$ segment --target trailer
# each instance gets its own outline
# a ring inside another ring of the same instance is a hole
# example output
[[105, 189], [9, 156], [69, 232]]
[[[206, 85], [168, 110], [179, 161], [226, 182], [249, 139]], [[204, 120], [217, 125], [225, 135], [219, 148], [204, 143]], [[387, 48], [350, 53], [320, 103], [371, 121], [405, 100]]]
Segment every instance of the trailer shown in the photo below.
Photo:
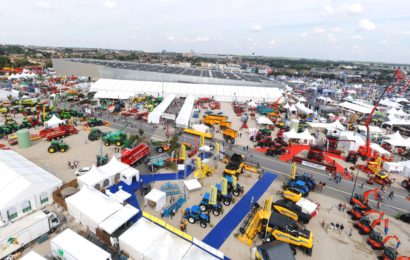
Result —
[[111, 260], [111, 254], [96, 245], [70, 229], [66, 229], [61, 233], [51, 240], [51, 251], [53, 258], [57, 259], [72, 260], [86, 260], [90, 259], [97, 260]]
[[39, 133], [42, 138], [46, 138], [49, 142], [50, 141], [54, 139], [59, 139], [73, 134], [77, 134], [79, 132], [78, 131], [74, 126], [70, 125], [62, 125], [56, 128], [52, 128], [48, 129], [48, 128], [41, 130]]
[[50, 212], [45, 210], [46, 211], [37, 211], [21, 219], [9, 224], [6, 223], [4, 226], [0, 226], [0, 260], [27, 246], [40, 237], [46, 234], [54, 231], [59, 226], [60, 222], [57, 216], [54, 212]]
[[136, 146], [133, 148], [126, 148], [121, 151], [121, 162], [125, 163], [129, 165], [137, 165], [141, 163], [149, 154], [149, 147], [148, 145], [144, 143], [140, 143], [140, 144]]

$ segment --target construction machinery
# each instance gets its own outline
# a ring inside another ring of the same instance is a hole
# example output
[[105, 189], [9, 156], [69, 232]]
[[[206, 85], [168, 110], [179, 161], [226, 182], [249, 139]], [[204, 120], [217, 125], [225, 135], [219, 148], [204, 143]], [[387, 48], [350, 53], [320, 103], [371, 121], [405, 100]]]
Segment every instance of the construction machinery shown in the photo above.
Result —
[[387, 242], [391, 239], [393, 239], [397, 241], [396, 248], [398, 248], [399, 247], [401, 243], [399, 239], [396, 235], [387, 236], [383, 239], [382, 235], [378, 232], [373, 230], [369, 235], [367, 242], [371, 247], [374, 250], [384, 250], [386, 247]]
[[194, 174], [195, 178], [201, 179], [211, 176], [214, 172], [215, 174], [216, 170], [215, 168], [210, 166], [209, 163], [203, 162], [202, 161], [200, 157], [195, 157], [196, 167]]
[[230, 204], [234, 202], [234, 200], [232, 196], [232, 193], [228, 192], [228, 182], [226, 178], [222, 177], [221, 180], [221, 182], [216, 184], [215, 186], [217, 190], [217, 200], [218, 202], [222, 202], [225, 206], [229, 206]]
[[335, 172], [337, 167], [333, 164], [331, 164], [325, 163], [324, 159], [324, 155], [325, 151], [319, 146], [315, 145], [316, 146], [311, 146], [308, 152], [307, 158], [304, 158], [300, 156], [295, 156], [292, 158], [293, 162], [300, 163], [306, 162], [309, 165], [315, 165], [315, 167], [320, 168], [329, 172]]
[[272, 203], [272, 209], [277, 212], [290, 218], [296, 221], [300, 221], [305, 224], [309, 223], [309, 222], [312, 217], [312, 215], [303, 212], [302, 208], [291, 201], [282, 199]]
[[406, 256], [399, 256], [396, 248], [390, 247], [386, 247], [384, 250], [383, 254], [379, 257], [379, 259], [384, 260], [410, 260], [410, 257]]
[[230, 128], [226, 128], [222, 130], [222, 134], [225, 141], [228, 143], [234, 144], [235, 142], [235, 140], [238, 136], [238, 131], [235, 130]]
[[184, 128], [183, 131], [183, 132], [193, 135], [200, 136], [198, 137], [204, 136], [205, 138], [212, 139], [213, 135], [210, 133], [203, 132], [188, 128]]
[[275, 212], [272, 212], [265, 232], [264, 241], [266, 243], [276, 240], [283, 242], [288, 243], [292, 246], [302, 248], [307, 255], [311, 256], [313, 247], [313, 236], [312, 232], [300, 227], [296, 222], [292, 220], [287, 217]]
[[384, 172], [380, 171], [381, 172], [377, 172], [372, 176], [370, 176], [370, 178], [368, 181], [369, 184], [373, 184], [374, 182], [379, 184], [383, 186], [387, 185], [390, 186], [393, 182], [392, 178], [391, 180], [388, 174]]
[[123, 131], [127, 126], [128, 125], [124, 125], [121, 129], [117, 131], [111, 132], [106, 133], [102, 138], [102, 142], [103, 141], [105, 146], [111, 146], [109, 145], [114, 144], [117, 146], [122, 146], [127, 140], [127, 134]]
[[188, 220], [189, 223], [193, 224], [197, 222], [199, 222], [199, 223], [202, 228], [206, 228], [207, 226], [210, 222], [210, 217], [208, 214], [202, 213], [200, 207], [196, 205], [195, 205], [190, 208], [186, 208], [183, 213], [184, 218]]
[[227, 121], [227, 116], [222, 115], [208, 114], [210, 115], [205, 115], [205, 116], [202, 121], [205, 125], [212, 127], [215, 125], [219, 125], [221, 129], [227, 128], [231, 127], [232, 123], [233, 122]]
[[348, 155], [345, 160], [347, 162], [349, 162], [353, 164], [356, 164], [358, 159], [358, 155], [357, 152], [353, 151], [349, 151]]
[[267, 198], [264, 202], [263, 208], [257, 202], [252, 206], [251, 210], [246, 217], [243, 223], [239, 229], [240, 233], [237, 237], [240, 241], [250, 246], [252, 245], [254, 239], [258, 233], [261, 237], [265, 237], [265, 233], [261, 231], [266, 231], [269, 220], [272, 213], [271, 209], [272, 201], [272, 197]]
[[275, 157], [273, 156], [277, 156], [285, 154], [287, 152], [287, 148], [283, 146], [274, 146], [270, 148], [265, 152], [265, 155]]
[[297, 188], [291, 187], [289, 187], [285, 189], [282, 194], [283, 198], [291, 201], [297, 203], [295, 202], [299, 201], [302, 197], [303, 192]]
[[373, 174], [379, 173], [382, 169], [382, 165], [383, 161], [382, 162], [382, 157], [378, 157], [373, 160], [367, 160], [367, 165], [359, 165], [358, 168], [364, 172], [366, 173]]
[[233, 195], [237, 197], [244, 193], [244, 187], [237, 183], [237, 178], [234, 176], [226, 176], [228, 187], [228, 192], [233, 194]]
[[147, 166], [151, 171], [152, 172], [156, 172], [158, 169], [166, 167], [170, 164], [171, 160], [169, 159], [171, 159], [169, 155], [165, 153], [166, 154], [162, 154], [155, 156], [153, 156], [146, 158], [145, 163]]
[[357, 205], [361, 207], [361, 208], [365, 210], [369, 210], [370, 208], [370, 206], [368, 204], [368, 198], [371, 193], [374, 193], [374, 199], [376, 199], [378, 198], [378, 194], [379, 188], [374, 188], [376, 189], [369, 190], [363, 193], [364, 194], [359, 194], [355, 193], [353, 197], [351, 198], [350, 203], [352, 205]]
[[166, 141], [157, 141], [151, 140], [151, 145], [155, 147], [153, 148], [158, 152], [156, 153], [161, 153], [165, 152], [169, 150], [169, 143]]
[[121, 152], [121, 159], [120, 157], [121, 162], [125, 163], [132, 166], [137, 165], [138, 165], [145, 160], [144, 159], [149, 155], [149, 147], [147, 144], [143, 143], [139, 143], [139, 144], [124, 148]]
[[406, 178], [408, 179], [403, 180], [401, 184], [403, 188], [404, 188], [410, 191], [410, 178]]
[[60, 141], [54, 140], [52, 140], [49, 147], [48, 148], [48, 152], [50, 153], [54, 153], [58, 151], [63, 153], [67, 151], [69, 148], [69, 146], [65, 143]]
[[372, 151], [370, 147], [371, 138], [370, 137], [370, 124], [372, 121], [373, 115], [380, 102], [384, 97], [387, 93], [391, 93], [405, 78], [405, 77], [401, 72], [401, 71], [397, 69], [393, 78], [392, 81], [395, 80], [395, 82], [390, 84], [386, 86], [376, 102], [376, 103], [372, 109], [372, 110], [368, 116], [365, 121], [366, 132], [366, 145], [364, 146], [360, 146], [358, 150], [359, 153], [362, 157], [362, 159], [371, 158], [372, 156]]
[[310, 191], [316, 190], [315, 189], [317, 185], [317, 182], [313, 177], [311, 174], [304, 173], [303, 175], [296, 175], [294, 179], [294, 180], [298, 181], [302, 181], [306, 183], [304, 184], [307, 185]]
[[223, 213], [222, 205], [221, 203], [217, 201], [217, 188], [213, 185], [210, 192], [206, 192], [203, 197], [199, 205], [200, 208], [202, 212], [208, 211], [209, 212], [213, 212], [211, 213], [215, 216], [219, 216], [222, 212]]
[[224, 170], [224, 175], [236, 176], [237, 177], [242, 173], [244, 172], [245, 159], [243, 155], [235, 153], [230, 157], [229, 161]]
[[352, 220], [357, 220], [361, 218], [364, 214], [366, 212], [367, 212], [366, 210], [362, 208], [359, 204], [354, 204], [352, 208], [346, 212], [351, 215]]
[[371, 213], [374, 213], [379, 214], [379, 217], [376, 219], [372, 221], [370, 219], [368, 216], [362, 216], [359, 221], [354, 224], [354, 228], [355, 226], [359, 231], [360, 234], [369, 234], [374, 228], [376, 226], [383, 222], [384, 224], [385, 231], [389, 230], [388, 229], [389, 219], [387, 218], [383, 219], [384, 214], [383, 210], [382, 212], [375, 211]]

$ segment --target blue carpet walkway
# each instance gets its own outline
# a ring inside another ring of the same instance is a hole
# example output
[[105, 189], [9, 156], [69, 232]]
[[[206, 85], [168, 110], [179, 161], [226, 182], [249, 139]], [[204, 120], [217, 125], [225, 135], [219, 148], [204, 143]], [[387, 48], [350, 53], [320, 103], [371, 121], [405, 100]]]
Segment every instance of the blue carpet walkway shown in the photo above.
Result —
[[208, 244], [213, 247], [219, 249], [235, 228], [243, 219], [250, 210], [250, 202], [253, 196], [256, 203], [276, 178], [277, 176], [276, 174], [266, 172], [263, 176], [243, 197], [224, 217], [211, 231], [203, 240], [204, 243]]

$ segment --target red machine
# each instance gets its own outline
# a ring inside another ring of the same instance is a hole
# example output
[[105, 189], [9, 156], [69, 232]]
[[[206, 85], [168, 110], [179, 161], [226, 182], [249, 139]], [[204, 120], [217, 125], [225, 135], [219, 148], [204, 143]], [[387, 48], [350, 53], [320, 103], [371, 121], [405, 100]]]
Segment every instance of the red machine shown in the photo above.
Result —
[[406, 77], [402, 74], [400, 70], [396, 70], [394, 76], [396, 80], [394, 84], [389, 84], [384, 90], [380, 96], [368, 117], [366, 119], [365, 124], [367, 133], [366, 138], [366, 145], [364, 146], [360, 146], [358, 150], [358, 152], [362, 157], [363, 158], [368, 158], [372, 157], [372, 152], [370, 146], [371, 139], [370, 138], [370, 131], [369, 126], [372, 120], [373, 115], [380, 102], [386, 93], [389, 93], [397, 87], [405, 78]]
[[369, 236], [367, 240], [367, 243], [375, 250], [381, 250], [385, 249], [385, 246], [387, 242], [391, 239], [395, 239], [397, 243], [396, 248], [398, 248], [399, 247], [401, 242], [400, 241], [398, 237], [396, 235], [392, 236], [387, 236], [383, 239], [382, 235], [378, 232], [376, 231], [372, 231]]
[[357, 204], [355, 204], [352, 209], [348, 211], [348, 214], [350, 214], [352, 218], [352, 220], [357, 220], [361, 218], [363, 216], [365, 216], [375, 211], [371, 209], [367, 210], [367, 211], [362, 208]]
[[384, 222], [385, 233], [387, 233], [388, 230], [389, 218], [383, 219], [384, 214], [383, 210], [382, 212], [375, 211], [370, 213], [375, 213], [379, 214], [379, 218], [371, 222], [370, 218], [367, 216], [365, 216], [361, 217], [359, 221], [354, 224], [354, 228], [355, 226], [359, 231], [360, 234], [369, 234], [374, 228], [376, 226], [383, 222]]
[[129, 165], [139, 165], [143, 160], [143, 159], [149, 155], [149, 147], [148, 145], [144, 143], [140, 143], [140, 144], [131, 149], [132, 148], [126, 148], [121, 151], [121, 162], [125, 163]]
[[50, 141], [54, 139], [59, 139], [68, 136], [72, 134], [76, 134], [79, 132], [78, 131], [74, 126], [70, 125], [62, 125], [56, 128], [47, 128], [40, 131], [39, 133], [42, 138], [45, 138]]
[[308, 153], [307, 158], [305, 158], [298, 156], [294, 156], [292, 160], [297, 163], [301, 163], [304, 161], [311, 164], [315, 164], [319, 166], [324, 166], [326, 171], [331, 172], [335, 172], [337, 167], [333, 164], [328, 164], [324, 162], [324, 151], [318, 146], [311, 146]]
[[362, 209], [366, 210], [370, 210], [370, 208], [368, 204], [368, 196], [372, 193], [374, 193], [374, 198], [376, 199], [378, 198], [378, 194], [379, 188], [374, 188], [376, 189], [369, 190], [365, 192], [362, 194], [354, 194], [354, 195], [350, 201], [350, 204], [353, 205], [357, 205], [361, 207]]
[[382, 256], [378, 259], [385, 260], [410, 260], [410, 257], [404, 256], [399, 256], [397, 250], [394, 248], [390, 247], [386, 247], [384, 251]]

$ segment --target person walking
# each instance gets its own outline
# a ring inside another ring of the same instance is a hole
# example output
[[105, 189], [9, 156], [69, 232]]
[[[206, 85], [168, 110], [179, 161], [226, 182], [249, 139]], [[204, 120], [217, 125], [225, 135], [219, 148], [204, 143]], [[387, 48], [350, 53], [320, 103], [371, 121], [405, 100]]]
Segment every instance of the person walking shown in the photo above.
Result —
[[394, 191], [391, 191], [388, 196], [389, 199], [393, 199], [394, 197]]

